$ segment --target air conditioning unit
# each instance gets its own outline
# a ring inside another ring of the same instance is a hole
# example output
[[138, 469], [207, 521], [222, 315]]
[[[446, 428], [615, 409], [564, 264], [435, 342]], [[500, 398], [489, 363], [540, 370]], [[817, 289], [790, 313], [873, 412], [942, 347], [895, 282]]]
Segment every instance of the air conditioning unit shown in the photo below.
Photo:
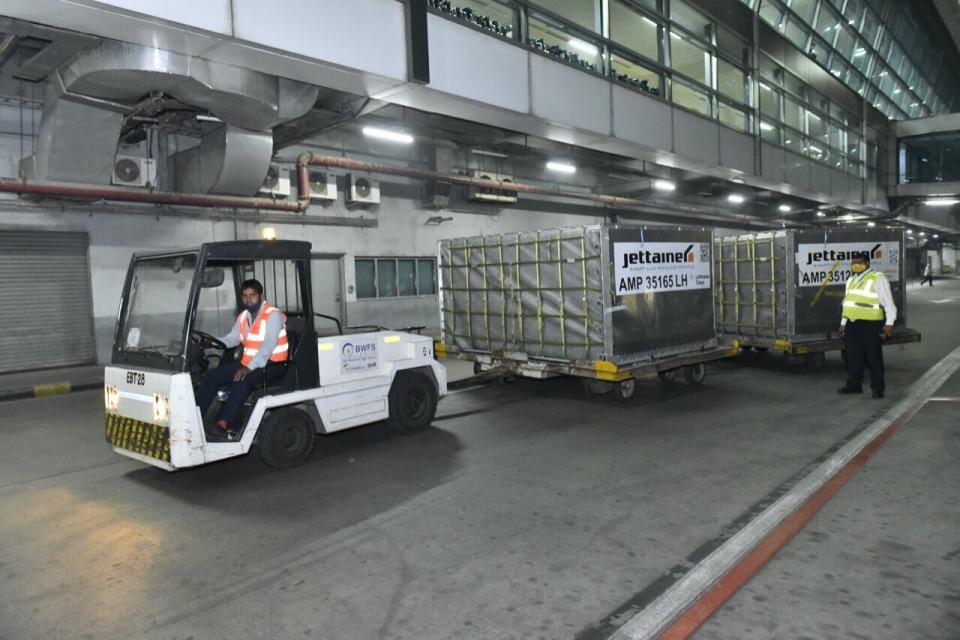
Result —
[[156, 185], [156, 164], [154, 160], [141, 157], [118, 155], [115, 159], [112, 177], [112, 184], [130, 187], [144, 187]]
[[347, 174], [347, 183], [346, 202], [349, 207], [364, 207], [380, 204], [380, 186], [378, 180], [365, 176], [357, 176], [353, 174]]
[[337, 200], [338, 194], [336, 176], [328, 172], [316, 171], [308, 171], [309, 182], [310, 198], [312, 202], [320, 202], [324, 204], [329, 204]]
[[[471, 187], [468, 193], [468, 197], [471, 201], [491, 203], [508, 204], [518, 202], [518, 197], [517, 192], [513, 191], [506, 191], [493, 188], [479, 187]], [[503, 183], [513, 183], [515, 179], [511, 176], [480, 170], [475, 170], [472, 175], [476, 179], [486, 180]]]
[[289, 170], [275, 165], [270, 165], [267, 175], [258, 193], [261, 195], [266, 195], [281, 199], [285, 199], [290, 196], [291, 188], [291, 183], [289, 175]]

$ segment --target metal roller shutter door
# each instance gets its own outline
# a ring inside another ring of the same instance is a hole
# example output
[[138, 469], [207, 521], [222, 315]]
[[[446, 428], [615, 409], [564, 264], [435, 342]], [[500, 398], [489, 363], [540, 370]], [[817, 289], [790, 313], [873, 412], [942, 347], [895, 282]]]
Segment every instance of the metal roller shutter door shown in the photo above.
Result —
[[0, 372], [5, 372], [90, 363], [95, 361], [95, 349], [88, 249], [88, 235], [83, 232], [36, 231], [0, 229], [0, 295], [5, 311], [4, 329], [0, 333]]

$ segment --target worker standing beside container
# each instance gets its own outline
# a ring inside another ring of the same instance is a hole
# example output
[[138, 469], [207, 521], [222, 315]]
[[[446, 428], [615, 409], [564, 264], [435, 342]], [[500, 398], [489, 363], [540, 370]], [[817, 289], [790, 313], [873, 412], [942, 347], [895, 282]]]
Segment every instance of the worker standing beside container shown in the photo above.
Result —
[[882, 351], [882, 341], [893, 334], [893, 326], [896, 320], [897, 312], [888, 280], [883, 273], [870, 268], [870, 259], [868, 254], [859, 254], [852, 259], [853, 275], [847, 280], [845, 294], [842, 305], [842, 317], [839, 332], [844, 339], [847, 356], [848, 378], [845, 386], [837, 390], [841, 394], [861, 394], [865, 365], [870, 368], [872, 394], [873, 398], [883, 398], [885, 390], [885, 376]]

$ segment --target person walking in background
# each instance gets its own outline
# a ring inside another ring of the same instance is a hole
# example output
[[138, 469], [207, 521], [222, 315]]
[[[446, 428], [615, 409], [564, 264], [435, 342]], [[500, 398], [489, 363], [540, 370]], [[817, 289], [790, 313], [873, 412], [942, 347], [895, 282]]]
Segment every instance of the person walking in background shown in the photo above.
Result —
[[923, 273], [923, 277], [921, 281], [921, 287], [924, 283], [929, 281], [931, 288], [933, 285], [933, 274], [932, 261], [928, 260], [924, 268]]

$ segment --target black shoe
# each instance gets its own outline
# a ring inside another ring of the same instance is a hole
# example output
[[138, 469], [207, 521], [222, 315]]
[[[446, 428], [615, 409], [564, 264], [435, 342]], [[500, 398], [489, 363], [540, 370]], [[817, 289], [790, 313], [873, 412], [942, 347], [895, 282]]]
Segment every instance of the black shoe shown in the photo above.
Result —
[[845, 387], [838, 389], [838, 394], [863, 394], [862, 388], [854, 388]]
[[873, 390], [872, 391], [872, 398], [879, 399], [883, 399], [884, 397], [884, 391], [875, 389]]

